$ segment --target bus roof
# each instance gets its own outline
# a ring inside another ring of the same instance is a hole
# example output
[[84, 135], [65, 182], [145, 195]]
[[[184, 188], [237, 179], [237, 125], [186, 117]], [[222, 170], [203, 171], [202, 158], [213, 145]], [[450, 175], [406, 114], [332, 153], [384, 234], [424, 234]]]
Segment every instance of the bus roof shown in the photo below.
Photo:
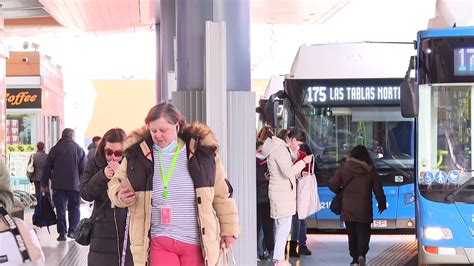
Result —
[[300, 47], [292, 65], [290, 73], [286, 75], [285, 79], [355, 79], [388, 78], [403, 78], [409, 63], [410, 56], [415, 55], [414, 43], [410, 42], [358, 42], [356, 43], [337, 43], [310, 45], [304, 45]]
[[418, 39], [430, 38], [437, 37], [461, 37], [474, 36], [474, 27], [450, 27], [448, 28], [434, 28], [418, 32]]

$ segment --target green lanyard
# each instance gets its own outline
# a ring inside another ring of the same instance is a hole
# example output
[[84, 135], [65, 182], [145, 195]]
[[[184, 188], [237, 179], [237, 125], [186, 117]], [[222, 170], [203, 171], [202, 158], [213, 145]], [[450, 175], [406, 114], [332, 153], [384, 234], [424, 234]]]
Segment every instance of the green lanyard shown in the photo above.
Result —
[[168, 185], [170, 178], [175, 166], [177, 158], [181, 148], [181, 142], [178, 141], [178, 145], [173, 157], [170, 167], [166, 176], [165, 175], [164, 168], [162, 164], [161, 154], [161, 150], [157, 149], [159, 160], [163, 184], [164, 185], [163, 196], [164, 198], [168, 198], [169, 194]]

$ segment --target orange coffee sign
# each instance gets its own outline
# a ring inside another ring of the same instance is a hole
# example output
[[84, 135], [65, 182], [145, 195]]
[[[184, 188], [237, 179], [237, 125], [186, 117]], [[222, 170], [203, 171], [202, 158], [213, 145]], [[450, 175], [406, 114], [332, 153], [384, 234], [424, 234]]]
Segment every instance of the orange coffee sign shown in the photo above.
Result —
[[6, 98], [7, 105], [7, 109], [9, 108], [13, 109], [26, 108], [41, 108], [41, 89], [7, 89]]

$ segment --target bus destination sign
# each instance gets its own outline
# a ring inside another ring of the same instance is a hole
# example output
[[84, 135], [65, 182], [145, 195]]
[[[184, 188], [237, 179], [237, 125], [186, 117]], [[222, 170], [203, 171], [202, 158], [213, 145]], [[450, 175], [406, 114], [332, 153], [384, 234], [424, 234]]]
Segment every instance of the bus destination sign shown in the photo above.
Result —
[[353, 106], [376, 105], [398, 105], [400, 102], [400, 89], [399, 82], [391, 82], [391, 84], [377, 84], [373, 82], [368, 82], [371, 84], [365, 84], [359, 81], [355, 84], [351, 84], [344, 80], [343, 84], [317, 84], [306, 86], [304, 93], [304, 102], [316, 106]]
[[454, 75], [457, 76], [474, 76], [474, 47], [464, 47], [462, 48], [458, 48], [454, 49]]

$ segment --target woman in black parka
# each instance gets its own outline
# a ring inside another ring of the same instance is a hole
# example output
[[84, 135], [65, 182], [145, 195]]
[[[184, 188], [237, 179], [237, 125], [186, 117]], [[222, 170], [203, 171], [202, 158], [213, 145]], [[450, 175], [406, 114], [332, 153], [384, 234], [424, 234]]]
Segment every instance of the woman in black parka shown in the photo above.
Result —
[[[113, 206], [108, 197], [107, 192], [107, 184], [118, 168], [123, 157], [123, 143], [126, 137], [125, 132], [119, 128], [113, 128], [106, 132], [98, 146], [96, 154], [92, 159], [88, 161], [80, 185], [80, 194], [83, 199], [87, 201], [94, 201], [94, 208], [92, 214], [97, 217], [94, 222], [88, 258], [88, 266], [99, 265], [116, 265], [120, 266], [122, 257], [127, 213], [127, 209]], [[133, 265], [133, 259], [129, 247], [129, 241], [128, 241], [125, 257], [125, 265]]]
[[362, 145], [357, 145], [351, 150], [350, 154], [345, 163], [338, 168], [334, 176], [329, 179], [329, 188], [335, 193], [339, 193], [342, 187], [347, 185], [342, 194], [342, 209], [340, 219], [344, 221], [347, 229], [350, 255], [353, 259], [350, 265], [365, 265], [366, 255], [369, 249], [369, 245], [371, 234], [371, 225], [373, 218], [372, 193], [375, 195], [378, 205], [379, 214], [386, 209], [386, 198], [377, 171], [366, 147]]

